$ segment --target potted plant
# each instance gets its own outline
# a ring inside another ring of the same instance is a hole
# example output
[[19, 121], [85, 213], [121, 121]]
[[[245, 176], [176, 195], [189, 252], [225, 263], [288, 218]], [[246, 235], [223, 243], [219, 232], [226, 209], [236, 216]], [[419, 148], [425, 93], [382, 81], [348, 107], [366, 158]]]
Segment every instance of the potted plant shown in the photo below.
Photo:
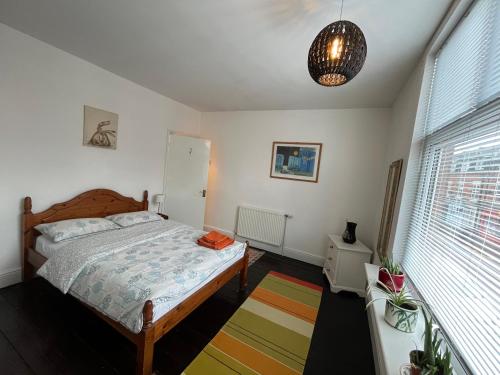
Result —
[[[410, 333], [414, 332], [417, 324], [419, 312], [419, 300], [413, 298], [406, 290], [404, 286], [398, 291], [391, 290], [384, 284], [377, 282], [381, 287], [385, 288], [386, 296], [374, 299], [367, 304], [366, 307], [367, 308], [376, 301], [382, 299], [386, 300], [384, 319], [391, 326], [403, 332]], [[374, 284], [373, 284], [367, 289], [370, 290]]]
[[410, 352], [411, 375], [453, 375], [453, 370], [451, 364], [451, 353], [447, 347], [443, 355], [441, 348], [442, 344], [442, 339], [438, 339], [438, 331], [433, 331], [433, 322], [432, 317], [428, 317], [424, 310], [422, 308], [425, 323], [424, 340], [424, 351], [414, 350]]
[[386, 257], [381, 258], [382, 265], [379, 269], [378, 280], [391, 290], [398, 292], [400, 291], [404, 284], [405, 276], [401, 270], [400, 265], [392, 260], [393, 259]]
[[410, 353], [410, 374], [413, 375], [421, 375], [422, 371], [422, 367], [423, 368], [425, 364], [424, 357], [425, 359], [424, 352], [424, 351], [415, 349], [417, 350], [412, 350]]

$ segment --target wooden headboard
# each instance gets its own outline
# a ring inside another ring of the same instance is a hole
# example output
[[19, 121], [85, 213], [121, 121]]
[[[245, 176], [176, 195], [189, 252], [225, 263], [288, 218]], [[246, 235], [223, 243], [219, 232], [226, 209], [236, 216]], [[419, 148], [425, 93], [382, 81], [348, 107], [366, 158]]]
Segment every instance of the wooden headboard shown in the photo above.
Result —
[[148, 209], [148, 192], [144, 191], [142, 201], [138, 201], [130, 197], [126, 197], [114, 191], [107, 189], [95, 189], [83, 193], [65, 202], [58, 203], [43, 211], [38, 213], [32, 213], [32, 202], [31, 197], [24, 198], [24, 212], [22, 216], [22, 247], [23, 265], [26, 265], [26, 261], [28, 254], [28, 249], [33, 247], [35, 238], [37, 231], [33, 228], [38, 224], [70, 219], [93, 217], [103, 217], [114, 214], [146, 210]]

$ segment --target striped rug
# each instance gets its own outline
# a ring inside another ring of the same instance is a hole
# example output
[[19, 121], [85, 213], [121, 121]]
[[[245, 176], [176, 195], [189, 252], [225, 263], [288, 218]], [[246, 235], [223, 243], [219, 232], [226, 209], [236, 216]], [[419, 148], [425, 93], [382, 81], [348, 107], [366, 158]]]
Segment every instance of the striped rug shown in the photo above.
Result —
[[265, 374], [274, 375], [303, 373], [322, 293], [322, 287], [276, 272], [269, 272], [262, 281], [214, 338], [184, 371], [183, 375], [241, 374], [246, 375]]
[[248, 248], [249, 257], [248, 266], [250, 266], [253, 264], [265, 254], [265, 251], [259, 250], [249, 247]]

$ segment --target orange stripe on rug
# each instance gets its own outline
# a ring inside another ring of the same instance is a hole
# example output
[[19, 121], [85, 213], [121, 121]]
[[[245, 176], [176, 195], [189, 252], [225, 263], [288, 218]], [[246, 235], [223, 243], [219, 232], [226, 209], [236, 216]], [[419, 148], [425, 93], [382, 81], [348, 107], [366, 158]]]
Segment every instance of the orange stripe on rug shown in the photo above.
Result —
[[[297, 375], [303, 373], [309, 350], [317, 314], [321, 303], [322, 289], [318, 287], [311, 288], [311, 284], [273, 272], [264, 277], [256, 288], [226, 324], [205, 348], [183, 372], [189, 375], [226, 374], [257, 375]], [[228, 372], [221, 372], [223, 368], [227, 368]]]
[[251, 368], [258, 373], [280, 375], [301, 374], [293, 369], [242, 342], [222, 331], [220, 331], [214, 338], [211, 343], [215, 347], [234, 359]]
[[318, 311], [319, 310], [297, 301], [288, 298], [264, 288], [257, 287], [249, 297], [270, 306], [278, 309], [289, 314], [313, 324], [315, 323]]

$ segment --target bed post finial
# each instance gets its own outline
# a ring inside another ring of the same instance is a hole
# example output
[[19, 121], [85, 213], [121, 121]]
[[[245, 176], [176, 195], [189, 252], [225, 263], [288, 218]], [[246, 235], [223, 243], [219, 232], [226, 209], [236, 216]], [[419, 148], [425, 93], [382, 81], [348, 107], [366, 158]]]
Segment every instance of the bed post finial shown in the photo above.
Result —
[[249, 255], [249, 245], [250, 247], [249, 241], [245, 241], [246, 246], [245, 247], [245, 251], [243, 259], [242, 267], [239, 274], [240, 278], [240, 291], [244, 291], [247, 287], [248, 283], [248, 275]]
[[147, 300], [144, 305], [143, 310], [143, 328], [148, 328], [152, 326], [153, 322], [153, 304], [151, 300]]
[[32, 204], [31, 197], [27, 196], [29, 197], [25, 197], [24, 202], [24, 214], [31, 214], [32, 212]]
[[32, 264], [28, 261], [28, 249], [32, 246], [33, 242], [33, 231], [31, 230], [33, 226], [32, 221], [32, 201], [30, 196], [24, 198], [24, 211], [22, 217], [22, 240], [21, 247], [22, 261], [23, 281], [29, 281], [33, 277], [35, 269]]
[[143, 206], [143, 210], [147, 210], [148, 208], [148, 191], [146, 190], [144, 190], [143, 195], [143, 202], [142, 200]]

